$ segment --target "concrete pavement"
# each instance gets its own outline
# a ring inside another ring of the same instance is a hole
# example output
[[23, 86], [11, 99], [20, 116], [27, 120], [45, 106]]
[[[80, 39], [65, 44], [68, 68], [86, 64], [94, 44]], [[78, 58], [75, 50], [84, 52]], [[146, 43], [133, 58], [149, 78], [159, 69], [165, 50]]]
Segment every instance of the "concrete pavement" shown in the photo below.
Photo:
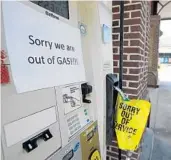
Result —
[[151, 119], [151, 123], [150, 125], [156, 135], [157, 135], [162, 139], [165, 141], [169, 142], [171, 145], [171, 66], [170, 66], [163, 69], [159, 72], [159, 88], [155, 89], [149, 89], [150, 101], [151, 99], [152, 106]]
[[159, 88], [155, 89], [151, 88], [149, 88], [149, 94], [152, 105], [150, 121], [150, 129], [147, 128], [142, 141], [142, 151], [140, 155], [140, 160], [171, 160], [171, 66], [167, 67], [163, 67], [159, 72], [159, 81], [160, 79]]
[[[151, 130], [152, 128], [153, 134], [150, 135], [154, 137], [152, 143], [151, 142], [152, 148], [149, 159], [147, 160], [171, 160], [171, 66], [168, 66], [159, 71], [159, 88], [155, 89], [149, 88], [149, 94], [152, 105], [151, 115], [150, 120], [151, 120], [150, 125]], [[148, 147], [150, 146], [150, 142], [146, 143]]]

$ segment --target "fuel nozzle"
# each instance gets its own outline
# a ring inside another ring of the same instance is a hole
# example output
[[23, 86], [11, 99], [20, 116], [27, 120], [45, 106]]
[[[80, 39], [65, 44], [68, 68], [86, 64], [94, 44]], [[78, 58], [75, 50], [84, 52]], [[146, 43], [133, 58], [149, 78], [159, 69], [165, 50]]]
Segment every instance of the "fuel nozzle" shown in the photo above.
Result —
[[71, 107], [76, 107], [76, 101], [77, 99], [71, 96], [69, 96], [66, 94], [64, 94], [63, 97], [63, 102], [66, 103], [70, 103], [71, 105]]

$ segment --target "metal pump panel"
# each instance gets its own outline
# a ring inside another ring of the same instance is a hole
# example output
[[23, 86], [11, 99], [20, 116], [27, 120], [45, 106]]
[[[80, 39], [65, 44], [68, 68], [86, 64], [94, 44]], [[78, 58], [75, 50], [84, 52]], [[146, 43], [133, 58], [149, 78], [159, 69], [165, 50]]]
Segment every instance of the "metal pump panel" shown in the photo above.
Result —
[[[8, 57], [5, 64], [9, 72], [10, 82], [1, 85], [2, 95], [2, 144], [3, 160], [80, 160], [86, 160], [84, 155], [91, 157], [98, 154], [100, 157], [100, 152], [98, 130], [97, 122], [93, 115], [92, 105], [93, 99], [91, 95], [94, 91], [92, 86], [84, 78], [84, 67], [82, 62], [81, 41], [79, 28], [74, 27], [78, 25], [76, 2], [68, 2], [69, 5], [72, 4], [69, 11], [65, 13], [57, 15], [57, 7], [53, 13], [50, 7], [53, 7], [56, 2], [46, 1], [40, 4], [41, 0], [34, 3], [30, 1], [16, 2], [5, 2], [4, 0], [2, 9], [3, 17], [2, 30], [3, 35], [2, 38], [3, 43], [2, 47], [5, 51]], [[72, 38], [68, 40], [64, 37], [68, 35], [63, 36], [64, 32], [70, 29], [79, 36], [73, 46], [69, 44], [73, 42]], [[72, 56], [77, 58], [64, 58], [59, 63], [59, 58], [65, 55], [67, 57]], [[62, 42], [57, 42], [61, 46], [54, 45], [55, 38]], [[55, 29], [51, 31], [50, 29], [54, 27], [53, 24], [58, 28], [58, 33]], [[77, 76], [73, 76], [74, 73], [67, 71], [72, 68]], [[9, 24], [13, 24], [14, 30], [10, 28]], [[54, 64], [51, 62], [58, 56]], [[56, 84], [60, 78], [61, 84]], [[47, 25], [40, 25], [39, 21]], [[67, 42], [65, 47], [62, 41]], [[11, 17], [16, 19], [11, 22]], [[55, 79], [56, 74], [61, 74]], [[63, 84], [64, 79], [68, 82]], [[35, 38], [30, 34], [34, 33]], [[19, 23], [14, 23], [19, 19]], [[65, 26], [65, 31], [61, 26]], [[49, 78], [50, 73], [53, 77]], [[16, 11], [16, 14], [10, 15]], [[20, 17], [21, 10], [23, 14]], [[21, 26], [21, 32], [18, 30]], [[61, 33], [60, 37], [56, 36]], [[79, 52], [80, 57], [77, 57]], [[16, 33], [18, 37], [14, 36]], [[35, 58], [34, 60], [29, 57]], [[13, 39], [14, 43], [11, 43]]]

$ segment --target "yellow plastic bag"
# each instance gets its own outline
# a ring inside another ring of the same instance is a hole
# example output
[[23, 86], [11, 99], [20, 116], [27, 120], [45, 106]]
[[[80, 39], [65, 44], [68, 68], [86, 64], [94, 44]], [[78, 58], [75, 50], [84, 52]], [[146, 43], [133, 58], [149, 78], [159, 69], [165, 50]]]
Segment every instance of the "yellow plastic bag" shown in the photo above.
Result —
[[116, 106], [116, 110], [115, 129], [118, 142], [118, 145], [120, 149], [133, 151], [136, 150], [139, 144], [142, 137], [142, 135], [146, 126], [146, 125], [150, 111], [151, 105], [148, 101], [144, 100], [132, 100], [124, 101], [120, 95], [118, 93], [118, 97]]

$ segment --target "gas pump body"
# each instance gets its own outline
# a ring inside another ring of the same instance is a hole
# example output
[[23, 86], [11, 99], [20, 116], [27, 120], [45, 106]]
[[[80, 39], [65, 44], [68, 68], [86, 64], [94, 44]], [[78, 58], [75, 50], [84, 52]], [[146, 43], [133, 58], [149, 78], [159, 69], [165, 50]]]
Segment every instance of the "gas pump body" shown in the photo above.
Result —
[[[86, 153], [90, 153], [92, 157], [99, 154], [99, 147], [102, 154], [102, 159], [106, 159], [106, 148], [105, 144], [106, 140], [106, 136], [105, 132], [106, 128], [106, 91], [106, 74], [111, 73], [113, 69], [112, 50], [112, 42], [109, 37], [107, 43], [102, 40], [102, 34], [100, 34], [103, 26], [107, 26], [108, 30], [112, 29], [112, 24], [111, 20], [112, 14], [112, 2], [98, 2], [94, 1], [90, 3], [85, 1], [69, 1], [61, 6], [54, 6], [59, 1], [37, 1], [33, 3], [32, 1], [15, 1], [9, 3], [13, 4], [18, 3], [34, 11], [34, 16], [26, 17], [27, 21], [39, 15], [36, 14], [41, 14], [42, 18], [51, 19], [50, 24], [54, 25], [57, 22], [67, 24], [70, 30], [70, 26], [81, 30], [81, 34], [84, 29], [84, 34], [80, 35], [81, 39], [77, 41], [82, 48], [86, 76], [86, 81], [69, 82], [60, 86], [53, 85], [49, 88], [43, 87], [36, 90], [18, 94], [13, 81], [15, 81], [11, 75], [11, 60], [7, 59], [5, 62], [9, 70], [10, 76], [10, 82], [2, 85], [2, 150], [4, 160], [13, 160], [32, 159], [41, 160], [50, 158], [50, 156], [56, 154], [57, 159], [61, 158], [59, 153], [68, 153], [67, 145], [74, 146], [75, 139], [79, 140], [80, 136], [94, 121], [98, 120], [98, 128], [100, 139], [100, 144], [90, 143], [89, 142], [95, 141], [92, 139], [84, 143], [79, 142], [82, 150], [87, 145], [95, 149], [93, 153], [90, 150]], [[37, 26], [44, 31], [42, 35], [46, 32], [53, 33], [57, 32], [57, 30], [47, 30], [46, 22], [42, 25], [39, 24], [39, 18], [33, 24], [33, 25], [39, 33]], [[8, 49], [6, 46], [6, 38], [4, 34], [3, 21], [1, 34], [3, 35], [2, 49], [6, 51], [7, 55], [13, 53], [12, 51], [8, 53]], [[63, 12], [67, 7], [67, 13], [58, 14], [54, 11], [57, 10]], [[20, 39], [20, 43], [16, 40], [18, 36], [17, 35], [14, 41], [17, 46], [23, 42]], [[25, 12], [21, 13], [13, 17], [20, 19], [19, 16], [23, 16]], [[78, 148], [76, 156], [83, 154]], [[10, 14], [16, 11], [12, 9], [8, 9]], [[26, 49], [19, 53], [25, 54]], [[23, 33], [22, 29], [17, 33]], [[81, 88], [82, 85], [89, 88]], [[48, 79], [48, 75], [43, 79]], [[73, 75], [70, 71], [69, 75]], [[3, 1], [2, 4], [7, 2]], [[34, 28], [31, 27], [33, 32]], [[87, 85], [84, 84], [88, 81]], [[21, 29], [23, 23], [21, 23]], [[60, 33], [66, 33], [61, 31]], [[64, 74], [68, 74], [61, 71]], [[55, 71], [50, 73], [55, 73]]]
[[[68, 84], [63, 86], [54, 87], [32, 91], [27, 92], [18, 94], [15, 87], [11, 73], [11, 67], [8, 59], [8, 67], [10, 75], [10, 83], [1, 86], [2, 92], [2, 144], [3, 150], [4, 160], [29, 160], [33, 159], [40, 160], [47, 159], [49, 158], [53, 160], [58, 159], [65, 160], [66, 156], [73, 152], [68, 152], [71, 148], [75, 151], [77, 146], [78, 147], [74, 154], [72, 159], [81, 160], [80, 156], [82, 155], [81, 148], [85, 147], [83, 142], [81, 147], [80, 134], [92, 124], [93, 120], [92, 115], [89, 104], [91, 102], [91, 96], [88, 97], [89, 103], [83, 103], [83, 100], [81, 86], [82, 82], [72, 84]], [[67, 20], [59, 16], [59, 20], [67, 23], [73, 27], [77, 26], [77, 14], [74, 10], [74, 5], [76, 8], [76, 4], [74, 1], [73, 3], [69, 2], [72, 6], [70, 11], [71, 15], [70, 20]], [[14, 3], [19, 3], [36, 10], [38, 14], [45, 14], [47, 10], [31, 2], [11, 2]], [[96, 143], [90, 145], [92, 147], [99, 149], [98, 139], [96, 135]], [[7, 50], [5, 43], [5, 37], [3, 37], [4, 45], [3, 47]], [[97, 127], [97, 122], [96, 124], [96, 129]], [[96, 131], [97, 136], [97, 129]]]

